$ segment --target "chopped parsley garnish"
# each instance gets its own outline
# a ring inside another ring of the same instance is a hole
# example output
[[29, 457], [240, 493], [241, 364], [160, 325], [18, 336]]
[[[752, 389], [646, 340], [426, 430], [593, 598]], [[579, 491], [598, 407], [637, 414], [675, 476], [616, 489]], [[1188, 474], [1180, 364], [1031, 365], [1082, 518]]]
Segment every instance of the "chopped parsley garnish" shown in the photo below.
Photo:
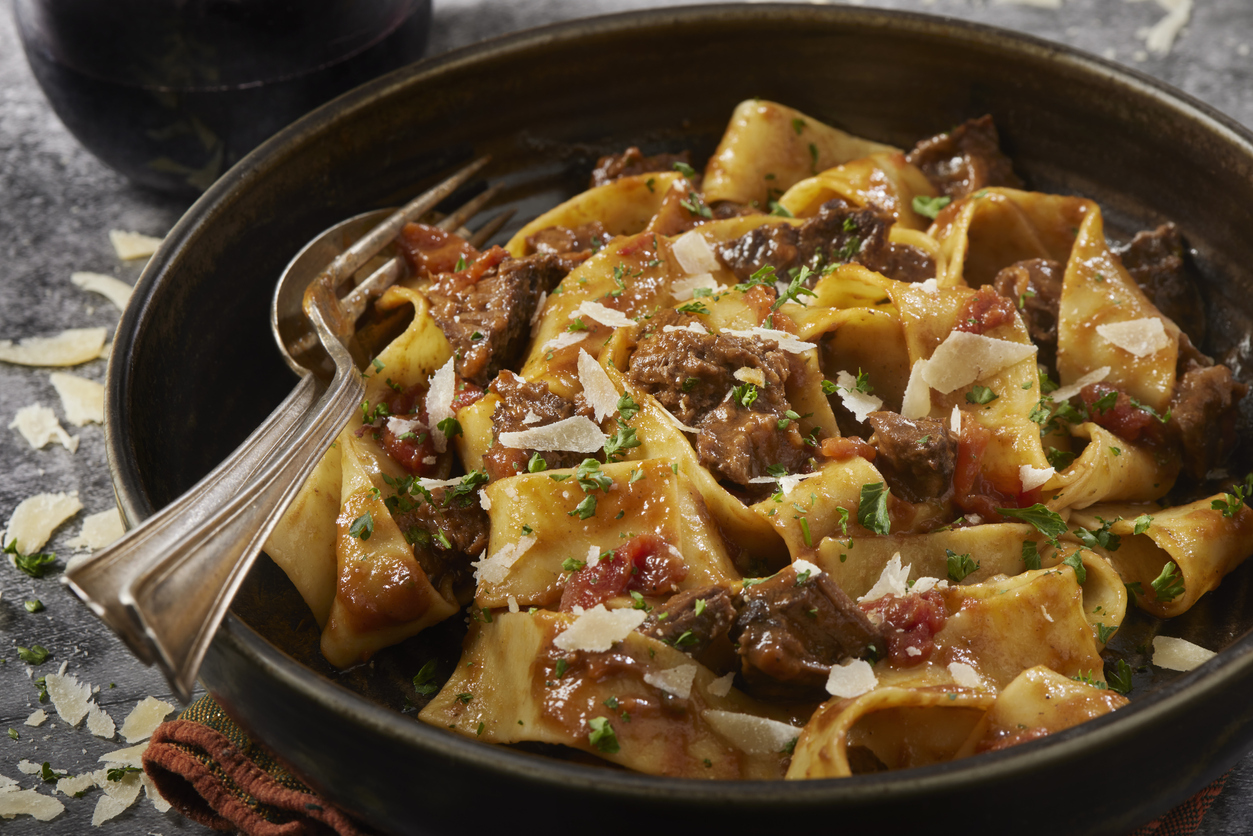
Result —
[[36, 599], [24, 601], [24, 607], [27, 612], [33, 614], [43, 611], [45, 607], [40, 600]]
[[1074, 529], [1073, 533], [1081, 543], [1089, 548], [1104, 548], [1110, 551], [1116, 551], [1120, 545], [1120, 537], [1109, 530], [1117, 520], [1107, 521], [1100, 517], [1096, 517], [1101, 524], [1100, 528], [1094, 531], [1081, 528]]
[[50, 651], [38, 644], [34, 644], [29, 648], [18, 646], [18, 655], [21, 660], [35, 666], [43, 664], [51, 655]]
[[1118, 629], [1118, 625], [1107, 625], [1098, 622], [1096, 625], [1098, 635], [1098, 639], [1101, 644], [1108, 644], [1109, 640]]
[[557, 660], [555, 667], [555, 675], [558, 679], [562, 678], [567, 671], [569, 666], [567, 660], [563, 658]]
[[769, 214], [775, 216], [789, 218], [794, 217], [793, 213], [776, 200], [769, 200], [768, 202]]
[[631, 421], [641, 408], [633, 399], [629, 393], [624, 393], [617, 402], [617, 410], [624, 421]]
[[8, 729], [8, 734], [11, 739], [15, 741], [19, 739], [19, 735], [17, 731], [10, 726]]
[[942, 209], [949, 205], [953, 201], [950, 196], [943, 196], [933, 197], [922, 195], [916, 195], [912, 201], [912, 208], [914, 212], [930, 219], [935, 220]]
[[733, 289], [741, 293], [746, 293], [754, 287], [759, 287], [774, 288], [776, 279], [775, 276], [775, 268], [771, 265], [767, 264], [751, 274], [747, 282], [736, 284]]
[[791, 280], [787, 288], [780, 294], [771, 307], [771, 311], [776, 311], [785, 303], [789, 301], [799, 303], [799, 297], [803, 295], [812, 297], [816, 296], [814, 291], [804, 285], [812, 273], [807, 266], [802, 266], [797, 273]]
[[673, 170], [677, 171], [684, 177], [690, 179], [696, 177], [696, 170], [686, 163], [679, 161], [673, 164]]
[[538, 452], [534, 452], [530, 458], [527, 465], [527, 471], [530, 473], [538, 473], [547, 470], [547, 462]]
[[597, 503], [597, 498], [593, 495], [587, 495], [576, 507], [573, 511], [567, 512], [568, 517], [577, 515], [580, 520], [585, 520], [595, 515]]
[[1185, 583], [1176, 562], [1170, 561], [1165, 564], [1159, 576], [1151, 583], [1157, 601], [1164, 603], [1172, 601], [1185, 592]]
[[420, 696], [431, 697], [439, 691], [440, 686], [436, 681], [438, 675], [437, 662], [434, 658], [424, 664], [413, 678], [412, 682], [415, 690]]
[[970, 391], [966, 393], [965, 398], [968, 403], [982, 405], [990, 403], [1000, 397], [988, 387], [978, 385], [974, 385]]
[[887, 501], [890, 491], [883, 482], [865, 484], [861, 485], [858, 513], [858, 521], [863, 527], [880, 535], [887, 535], [890, 531], [890, 520], [887, 508]]
[[995, 508], [999, 514], [1029, 523], [1052, 542], [1056, 543], [1056, 539], [1068, 531], [1068, 527], [1060, 515], [1041, 504], [1037, 503], [1027, 508]]
[[1168, 423], [1172, 415], [1172, 410], [1168, 408], [1164, 414], [1159, 414], [1156, 410], [1133, 397], [1129, 399], [1133, 407], [1148, 413], [1162, 423]]
[[740, 404], [746, 408], [750, 408], [757, 399], [759, 393], [757, 386], [751, 383], [744, 383], [733, 387], [733, 400]]
[[709, 219], [712, 219], [712, 212], [705, 203], [703, 197], [695, 191], [690, 191], [686, 200], [680, 200], [680, 205], [692, 215]]
[[806, 126], [806, 123], [804, 119], [797, 117], [792, 120], [791, 124], [794, 131], [797, 135], [801, 134]]
[[677, 307], [677, 311], [681, 313], [685, 313], [707, 315], [711, 314], [709, 308], [699, 301], [693, 300]]
[[[128, 765], [125, 766], [110, 768], [106, 771], [106, 777], [109, 782], [120, 782], [128, 774], [138, 773], [142, 771], [140, 768]], [[46, 777], [44, 780], [48, 780]]]
[[1108, 688], [1126, 697], [1132, 689], [1132, 668], [1124, 659], [1118, 659], [1113, 672], [1107, 674], [1106, 679]]
[[1117, 390], [1112, 390], [1103, 395], [1091, 404], [1090, 409], [1103, 413], [1107, 412], [1115, 407], [1119, 394]]
[[1074, 570], [1078, 583], [1082, 584], [1086, 582], [1086, 568], [1083, 563], [1082, 558], [1078, 551], [1067, 556], [1062, 563], [1069, 566]]
[[947, 576], [955, 582], [960, 582], [980, 567], [980, 562], [973, 560], [970, 553], [958, 554], [950, 549], [946, 549], [947, 567]]
[[629, 427], [619, 427], [605, 440], [604, 449], [607, 460], [612, 461], [616, 458], [625, 456], [628, 449], [638, 447], [641, 443], [634, 428]]
[[1148, 514], [1143, 514], [1134, 519], [1134, 525], [1133, 534], [1137, 535], [1145, 533], [1149, 528], [1153, 521], [1153, 517]]
[[575, 317], [567, 326], [566, 331], [573, 332], [587, 331], [588, 327], [581, 317]]
[[609, 754], [614, 754], [620, 752], [620, 746], [613, 728], [610, 724], [608, 718], [601, 716], [589, 720], [589, 726], [591, 730], [589, 734], [589, 742], [600, 751]]
[[16, 539], [10, 539], [3, 549], [3, 553], [11, 555], [17, 568], [24, 573], [33, 578], [41, 578], [56, 559], [55, 553], [40, 553], [25, 555], [20, 553], [17, 548]]
[[[69, 777], [69, 772], [58, 772], [52, 769], [49, 762], [43, 762], [41, 768], [40, 775], [43, 781], [49, 783], [54, 783], [60, 779]], [[120, 776], [118, 779], [109, 779], [112, 780], [120, 780]]]
[[571, 557], [565, 559], [562, 564], [563, 571], [573, 573], [581, 570], [587, 566], [585, 562], [576, 558]]
[[456, 418], [452, 417], [447, 417], [437, 423], [437, 428], [449, 439], [462, 434], [462, 427]]
[[468, 266], [467, 262], [465, 258], [464, 254], [460, 254], [454, 268], [454, 272], [459, 272], [465, 270]]
[[1027, 570], [1037, 570], [1041, 568], [1041, 562], [1036, 541], [1027, 540], [1022, 543], [1022, 558], [1024, 565]]
[[371, 511], [367, 511], [352, 522], [349, 528], [349, 535], [363, 541], [368, 540], [374, 532], [374, 522]]

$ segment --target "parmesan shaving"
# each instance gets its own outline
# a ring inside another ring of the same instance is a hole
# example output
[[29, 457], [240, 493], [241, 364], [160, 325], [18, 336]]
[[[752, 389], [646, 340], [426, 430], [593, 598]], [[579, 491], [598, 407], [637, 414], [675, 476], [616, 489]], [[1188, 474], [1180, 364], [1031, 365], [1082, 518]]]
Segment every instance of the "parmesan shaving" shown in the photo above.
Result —
[[735, 673], [731, 672], [710, 682], [706, 689], [707, 692], [717, 697], [724, 697], [728, 696], [733, 686]]
[[73, 272], [71, 276], [71, 282], [76, 286], [84, 290], [96, 293], [104, 297], [120, 310], [125, 310], [132, 293], [131, 286], [111, 276], [88, 272]]
[[724, 332], [731, 335], [749, 339], [757, 339], [774, 341], [781, 350], [791, 353], [802, 353], [817, 346], [816, 344], [799, 340], [794, 335], [780, 330], [757, 327], [746, 330], [728, 330]]
[[525, 430], [499, 433], [498, 440], [503, 447], [515, 449], [530, 449], [543, 452], [556, 451], [570, 451], [588, 454], [597, 452], [603, 448], [606, 438], [596, 423], [584, 416], [578, 415], [550, 424]]
[[1153, 650], [1152, 663], [1158, 667], [1170, 670], [1191, 671], [1215, 656], [1215, 652], [1183, 639], [1157, 635], [1153, 640]]
[[878, 684], [877, 678], [870, 664], [866, 660], [854, 659], [840, 665], [832, 666], [826, 685], [827, 692], [839, 698], [853, 698], [873, 690]]
[[425, 431], [426, 427], [420, 420], [414, 419], [395, 417], [387, 417], [385, 427], [397, 437], [410, 433], [416, 434]]
[[522, 420], [522, 424], [531, 425], [541, 422], [542, 418], [532, 410], [528, 410]]
[[162, 797], [149, 776], [145, 773], [139, 773], [139, 777], [140, 781], [143, 786], [145, 795], [151, 802], [153, 806], [158, 812], [163, 813], [168, 811], [172, 808], [171, 804]]
[[804, 474], [787, 474], [778, 478], [769, 476], [759, 477], [754, 477], [749, 479], [749, 484], [762, 484], [777, 483], [779, 487], [779, 491], [785, 495], [789, 493], [802, 481], [821, 475], [821, 470]]
[[578, 616], [563, 632], [554, 639], [553, 644], [561, 650], [572, 651], [581, 650], [598, 652], [605, 651], [631, 634], [647, 618], [644, 610], [630, 609], [607, 610], [602, 603]]
[[41, 769], [40, 765], [35, 764], [27, 759], [22, 759], [18, 764], [18, 769], [24, 774], [31, 775], [40, 773]]
[[1054, 619], [1052, 617], [1048, 612], [1045, 606], [1042, 603], [1040, 607], [1042, 615], [1046, 621], [1050, 623], [1054, 623]]
[[175, 710], [174, 706], [149, 695], [141, 700], [125, 719], [121, 729], [121, 735], [126, 742], [133, 744], [147, 739], [164, 720], [167, 715]]
[[1172, 340], [1166, 333], [1161, 320], [1156, 317], [1146, 317], [1138, 319], [1098, 325], [1095, 330], [1105, 340], [1115, 346], [1137, 357], [1144, 358], [1172, 345]]
[[96, 781], [104, 791], [104, 795], [100, 797], [93, 813], [92, 824], [97, 826], [119, 815], [135, 803], [142, 787], [137, 773], [127, 773], [120, 781], [108, 781], [106, 770], [99, 770], [96, 774]]
[[960, 435], [962, 431], [962, 413], [958, 405], [954, 405], [950, 417], [950, 431], [955, 435]]
[[1034, 345], [1007, 341], [961, 331], [953, 331], [936, 349], [922, 371], [923, 378], [934, 389], [945, 394], [996, 374], [1005, 369], [1034, 356], [1037, 350]]
[[99, 758], [98, 762], [142, 768], [142, 757], [148, 746], [148, 741], [136, 745], [106, 753]]
[[692, 686], [698, 669], [696, 664], [687, 664], [665, 670], [645, 673], [644, 678], [645, 682], [680, 699], [690, 699]]
[[856, 389], [858, 381], [856, 377], [847, 371], [838, 371], [837, 376], [837, 392], [844, 406], [850, 410], [858, 422], [864, 422], [867, 416], [871, 413], [879, 410], [883, 404], [882, 399], [872, 395], [861, 392]]
[[100, 383], [63, 372], [50, 373], [50, 380], [60, 398], [67, 421], [75, 426], [82, 426], [88, 423], [104, 424], [104, 387]]
[[563, 332], [548, 341], [541, 347], [541, 350], [548, 351], [553, 351], [562, 349], [572, 345], [578, 344], [587, 338], [588, 332], [584, 331], [574, 332]]
[[74, 797], [96, 786], [95, 774], [89, 772], [81, 775], [59, 779], [56, 784], [56, 792], [70, 797]]
[[664, 408], [661, 411], [672, 424], [684, 432], [699, 433], [699, 429], [685, 424], [668, 410]]
[[950, 674], [956, 684], [963, 687], [976, 688], [983, 688], [985, 687], [982, 679], [978, 673], [971, 665], [961, 662], [952, 662], [947, 667]]
[[905, 596], [908, 592], [907, 580], [912, 566], [902, 566], [901, 555], [897, 551], [884, 567], [880, 577], [868, 592], [859, 598], [859, 602], [873, 601], [890, 594], [898, 596]]
[[72, 673], [46, 674], [45, 680], [46, 690], [57, 713], [69, 726], [75, 726], [87, 716], [91, 706], [92, 691], [88, 684], [79, 682]]
[[949, 588], [949, 584], [947, 580], [930, 577], [923, 577], [916, 580], [909, 588], [910, 593], [915, 594], [922, 594], [933, 589], [943, 590]]
[[672, 253], [685, 273], [694, 276], [701, 274], [708, 274], [720, 269], [721, 265], [713, 251], [699, 231], [693, 230], [678, 237], [672, 244]]
[[1112, 370], [1107, 366], [1103, 366], [1081, 377], [1069, 385], [1060, 387], [1048, 395], [1055, 403], [1060, 404], [1079, 394], [1082, 389], [1091, 384], [1099, 382], [1105, 379]]
[[45, 711], [41, 709], [36, 709], [25, 721], [25, 725], [35, 727], [42, 725], [47, 720], [48, 716]]
[[60, 444], [71, 453], [77, 451], [79, 436], [69, 436], [59, 423], [54, 412], [50, 408], [37, 404], [32, 404], [19, 409], [9, 427], [17, 430], [34, 449], [40, 449], [54, 441]]
[[11, 790], [0, 793], [0, 817], [9, 818], [19, 815], [29, 815], [39, 821], [50, 821], [65, 810], [65, 805], [53, 797], [43, 795], [33, 790]]
[[914, 420], [928, 416], [931, 409], [930, 388], [923, 379], [922, 374], [926, 361], [919, 360], [913, 364], [903, 396], [900, 414], [907, 419]]
[[471, 564], [475, 569], [475, 576], [478, 583], [500, 584], [504, 581], [513, 565], [535, 544], [537, 539], [535, 535], [526, 535], [513, 544], [507, 544], [498, 549], [496, 553], [489, 557]]
[[1028, 465], [1021, 465], [1019, 469], [1019, 476], [1024, 491], [1029, 491], [1039, 487], [1046, 483], [1054, 476], [1055, 472], [1054, 467], [1049, 467], [1041, 469]]
[[693, 321], [683, 326], [671, 325], [667, 325], [663, 326], [663, 332], [668, 333], [680, 331], [687, 331], [700, 334], [707, 334], [708, 332], [699, 322]]
[[933, 296], [938, 295], [939, 289], [937, 278], [931, 277], [918, 284], [919, 289]]
[[719, 284], [710, 273], [706, 272], [686, 278], [675, 280], [671, 285], [671, 294], [675, 301], [687, 301], [695, 296], [695, 291], [699, 289], [709, 290], [711, 294], [724, 291], [725, 287]]
[[748, 754], [769, 754], [781, 752], [800, 735], [801, 729], [788, 724], [748, 714], [710, 709], [703, 712], [702, 716], [715, 731], [729, 742]]
[[578, 359], [578, 373], [584, 396], [593, 409], [596, 421], [601, 422], [616, 412], [619, 395], [614, 385], [603, 368], [586, 350], [580, 348]]
[[1144, 38], [1147, 50], [1159, 55], [1165, 55], [1169, 53], [1177, 36], [1188, 22], [1192, 9], [1192, 0], [1157, 0], [1158, 5], [1168, 13], [1152, 26], [1138, 33]]
[[89, 707], [86, 722], [87, 729], [95, 736], [105, 739], [112, 739], [116, 731], [116, 724], [109, 714], [93, 703]]
[[442, 367], [431, 377], [425, 403], [427, 412], [432, 441], [438, 453], [447, 450], [447, 436], [438, 426], [441, 421], [456, 417], [451, 405], [455, 395], [456, 377], [454, 365], [454, 358], [450, 357]]
[[571, 319], [581, 316], [585, 316], [601, 324], [616, 328], [621, 327], [629, 327], [635, 325], [635, 321], [631, 319], [621, 312], [594, 301], [583, 301], [578, 309], [570, 314]]
[[484, 489], [479, 489], [480, 506], [485, 511], [490, 511], [491, 507], [491, 503], [490, 498]]
[[745, 383], [750, 383], [763, 389], [766, 385], [764, 373], [761, 369], [750, 367], [741, 367], [733, 373], [734, 378]]
[[26, 498], [15, 508], [9, 520], [7, 528], [0, 540], [6, 546], [11, 542], [16, 542], [16, 549], [23, 554], [35, 553], [44, 545], [59, 526], [83, 508], [76, 491], [71, 493], [41, 494]]
[[520, 607], [515, 595], [510, 595], [506, 598], [508, 610], [511, 613], [516, 613], [520, 612]]
[[808, 573], [807, 579], [813, 579], [824, 573], [823, 570], [818, 566], [804, 559], [797, 559], [792, 563], [792, 567], [798, 576], [802, 574]]
[[119, 259], [126, 260], [132, 260], [148, 257], [155, 253], [163, 239], [135, 232], [118, 230], [109, 230], [109, 238]]
[[50, 337], [32, 337], [21, 340], [17, 345], [8, 340], [0, 340], [0, 361], [21, 365], [51, 367], [74, 366], [101, 357], [107, 330], [102, 328], [68, 329]]
[[589, 548], [585, 561], [584, 561], [587, 568], [594, 568], [599, 563], [601, 551], [599, 547], [595, 545], [591, 545]]

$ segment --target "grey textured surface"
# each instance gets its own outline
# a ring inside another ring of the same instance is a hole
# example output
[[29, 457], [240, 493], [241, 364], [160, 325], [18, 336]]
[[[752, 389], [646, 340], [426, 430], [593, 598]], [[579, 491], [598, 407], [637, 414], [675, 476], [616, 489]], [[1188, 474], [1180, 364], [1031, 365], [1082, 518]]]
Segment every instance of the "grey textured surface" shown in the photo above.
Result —
[[[0, 340], [52, 333], [67, 327], [116, 326], [118, 311], [108, 302], [69, 283], [71, 271], [105, 272], [133, 284], [142, 264], [120, 262], [111, 250], [106, 231], [116, 228], [161, 235], [172, 225], [186, 205], [134, 188], [85, 152], [60, 124], [29, 74], [14, 28], [9, 0], [0, 1], [0, 290]], [[84, 728], [70, 729], [56, 716], [37, 729], [22, 723], [38, 705], [29, 667], [17, 659], [16, 646], [40, 643], [54, 654], [33, 676], [55, 671], [63, 661], [76, 676], [102, 688], [97, 700], [120, 723], [139, 699], [150, 694], [170, 699], [160, 675], [140, 665], [57, 581], [55, 572], [36, 580], [0, 565], [0, 727], [0, 774], [52, 791], [15, 767], [22, 758], [76, 774], [96, 768], [99, 755], [126, 744], [94, 737]], [[1149, 54], [1142, 33], [1166, 14], [1162, 0], [1064, 0], [1056, 10], [1020, 3], [978, 0], [882, 0], [881, 7], [948, 15], [1011, 28], [1077, 46], [1168, 81], [1247, 125], [1253, 125], [1253, 5], [1246, 0], [1194, 0], [1190, 21], [1167, 55]], [[85, 509], [57, 532], [48, 548], [65, 557], [84, 515], [113, 507], [113, 498], [104, 459], [102, 427], [67, 428], [81, 440], [74, 455], [56, 445], [33, 451], [13, 429], [1, 429], [0, 521], [26, 496], [43, 491], [77, 491]], [[524, 27], [593, 14], [659, 5], [635, 0], [535, 0], [437, 0], [431, 54]], [[96, 830], [89, 826], [98, 790], [81, 799], [65, 799], [67, 811], [48, 825], [24, 818], [0, 823], [3, 833], [200, 834], [211, 832], [172, 813], [158, 814], [143, 797], [129, 812]], [[1253, 833], [1253, 756], [1241, 763], [1199, 832], [1208, 835]], [[0, 423], [6, 427], [19, 407], [38, 402], [64, 414], [46, 370], [0, 365]], [[102, 381], [105, 363], [100, 359], [72, 371]], [[24, 611], [23, 601], [38, 598], [48, 608], [35, 616]], [[21, 739], [12, 742], [2, 734], [8, 726], [18, 730]], [[1170, 753], [1163, 753], [1162, 769], [1170, 769]]]

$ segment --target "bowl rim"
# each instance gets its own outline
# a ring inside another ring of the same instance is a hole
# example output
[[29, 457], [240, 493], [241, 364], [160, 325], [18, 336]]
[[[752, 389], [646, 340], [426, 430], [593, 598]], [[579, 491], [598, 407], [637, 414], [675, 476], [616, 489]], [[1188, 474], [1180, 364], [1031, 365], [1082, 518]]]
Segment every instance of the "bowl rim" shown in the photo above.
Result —
[[[776, 25], [812, 19], [857, 28], [881, 27], [1045, 59], [1083, 75], [1095, 76], [1163, 106], [1253, 158], [1253, 133], [1228, 115], [1161, 80], [1074, 47], [987, 24], [912, 11], [789, 3], [744, 4], [720, 3], [637, 10], [563, 21], [506, 34], [430, 57], [371, 81], [321, 106], [261, 144], [212, 185], [177, 222], [142, 273], [116, 331], [106, 380], [106, 447], [115, 494], [127, 525], [135, 525], [154, 511], [130, 447], [124, 409], [133, 371], [127, 361], [149, 315], [153, 292], [172, 267], [195, 243], [201, 226], [228, 211], [233, 199], [266, 172], [281, 166], [295, 147], [315, 139], [328, 126], [396, 92], [474, 63], [589, 36], [621, 35], [661, 25], [688, 26], [703, 22], [767, 20]], [[240, 618], [229, 612], [209, 653], [233, 652], [271, 678], [325, 708], [404, 741], [417, 750], [534, 781], [631, 800], [678, 797], [699, 803], [754, 804], [772, 800], [790, 806], [890, 803], [918, 795], [948, 793], [984, 779], [1060, 767], [1089, 749], [1109, 749], [1187, 713], [1189, 704], [1220, 691], [1253, 670], [1253, 632], [1240, 637], [1200, 667], [1136, 700], [1122, 710], [1048, 737], [977, 758], [851, 778], [792, 781], [704, 781], [589, 768], [482, 743], [432, 727], [378, 704], [310, 670], [261, 636]], [[1192, 778], [1190, 794], [1231, 765], [1216, 761]], [[1166, 809], [1186, 796], [1146, 801], [1145, 814]]]

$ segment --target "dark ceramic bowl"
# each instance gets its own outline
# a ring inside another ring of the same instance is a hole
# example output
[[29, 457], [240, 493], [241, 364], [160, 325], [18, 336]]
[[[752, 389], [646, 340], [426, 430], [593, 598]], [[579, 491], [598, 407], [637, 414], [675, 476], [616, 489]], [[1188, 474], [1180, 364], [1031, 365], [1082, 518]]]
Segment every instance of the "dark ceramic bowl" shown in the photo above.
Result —
[[[984, 27], [916, 15], [840, 7], [735, 5], [652, 11], [563, 24], [486, 43], [407, 68], [337, 99], [270, 140], [215, 184], [174, 229], [147, 269], [118, 330], [109, 379], [109, 450], [121, 507], [134, 523], [197, 481], [260, 421], [295, 383], [270, 340], [266, 317], [274, 282], [288, 259], [328, 224], [368, 209], [395, 204], [450, 166], [484, 150], [496, 155], [488, 174], [524, 220], [580, 189], [596, 155], [639, 143], [648, 151], [689, 147], [700, 160], [712, 150], [735, 103], [755, 95], [781, 101], [861, 135], [904, 146], [974, 115], [993, 113], [1018, 170], [1038, 189], [1089, 195], [1106, 207], [1112, 229], [1126, 232], [1171, 218], [1182, 225], [1206, 279], [1212, 352], [1237, 344], [1253, 308], [1253, 289], [1242, 266], [1253, 263], [1253, 138], [1233, 121], [1144, 76], [1059, 46]], [[410, 677], [432, 652], [456, 659], [457, 626], [446, 624], [343, 675], [320, 660], [314, 621], [282, 573], [262, 556], [205, 659], [203, 680], [225, 709], [325, 796], [388, 833], [449, 833], [481, 825], [488, 806], [496, 823], [634, 833], [645, 827], [776, 828], [786, 819], [905, 830], [950, 820], [1029, 833], [1122, 833], [1178, 803], [1231, 766], [1253, 739], [1253, 610], [1250, 571], [1240, 569], [1187, 616], [1164, 625], [1139, 616], [1119, 636], [1128, 654], [1159, 629], [1223, 651], [1199, 670], [1170, 679], [1143, 672], [1128, 709], [1045, 740], [947, 765], [835, 781], [715, 783], [641, 776], [478, 743], [419, 723], [403, 710]]]

